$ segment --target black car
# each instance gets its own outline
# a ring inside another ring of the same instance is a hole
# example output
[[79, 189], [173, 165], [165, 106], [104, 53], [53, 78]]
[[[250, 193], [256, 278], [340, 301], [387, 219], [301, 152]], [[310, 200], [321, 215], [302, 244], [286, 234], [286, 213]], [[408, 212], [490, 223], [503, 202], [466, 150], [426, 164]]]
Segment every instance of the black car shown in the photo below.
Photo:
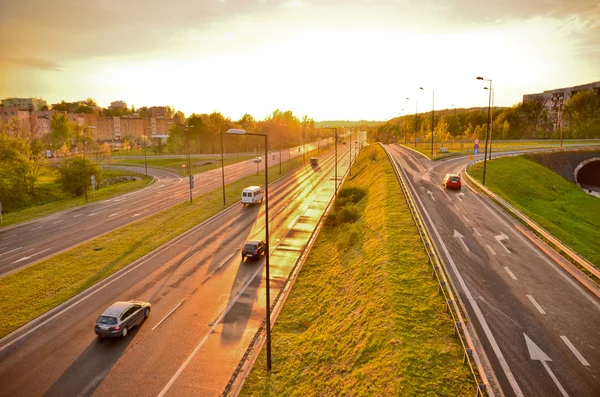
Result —
[[105, 337], [125, 337], [130, 329], [139, 324], [150, 315], [151, 308], [151, 304], [147, 302], [132, 301], [126, 302], [116, 302], [104, 311], [97, 320], [94, 325], [94, 331], [100, 338]]
[[246, 243], [241, 252], [242, 260], [245, 258], [251, 258], [258, 259], [261, 255], [265, 253], [266, 247], [266, 243], [262, 241], [258, 240], [251, 240]]

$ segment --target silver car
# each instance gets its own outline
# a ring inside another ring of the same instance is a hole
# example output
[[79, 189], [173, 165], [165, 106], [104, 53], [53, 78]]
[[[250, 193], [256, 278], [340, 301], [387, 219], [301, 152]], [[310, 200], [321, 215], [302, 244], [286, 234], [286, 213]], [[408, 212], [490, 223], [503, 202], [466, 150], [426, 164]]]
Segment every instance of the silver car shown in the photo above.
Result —
[[139, 324], [150, 315], [151, 308], [151, 304], [147, 302], [135, 301], [130, 301], [124, 302], [120, 301], [113, 304], [102, 313], [95, 323], [94, 328], [95, 333], [100, 337], [125, 337], [130, 329]]

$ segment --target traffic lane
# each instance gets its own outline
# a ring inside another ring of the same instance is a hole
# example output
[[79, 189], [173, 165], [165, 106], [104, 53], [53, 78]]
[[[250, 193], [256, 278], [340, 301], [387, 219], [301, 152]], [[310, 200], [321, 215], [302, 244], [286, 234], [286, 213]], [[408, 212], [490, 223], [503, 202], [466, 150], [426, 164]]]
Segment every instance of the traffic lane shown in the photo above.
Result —
[[[146, 300], [153, 303], [152, 313], [147, 322], [143, 324], [138, 335], [132, 334], [125, 339], [139, 344], [154, 325], [206, 279], [226, 254], [216, 248], [225, 237], [231, 228], [241, 241], [245, 237], [237, 231], [252, 223], [251, 213], [256, 211], [249, 210], [242, 214], [230, 214], [230, 220], [210, 223], [220, 232], [203, 237], [205, 233], [201, 230], [193, 233], [164, 250], [131, 273], [112, 284], [62, 317], [63, 321], [56, 321], [38, 330], [10, 348], [7, 356], [4, 351], [0, 372], [0, 382], [4, 385], [2, 394], [13, 395], [13, 391], [27, 395], [41, 395], [48, 389], [64, 395], [76, 395], [88, 389], [92, 390], [112, 368], [117, 360], [98, 361], [93, 353], [104, 345], [95, 337], [92, 325], [102, 311], [115, 301], [133, 299]], [[70, 382], [66, 374], [77, 377], [77, 382]], [[216, 252], [212, 259], [206, 252]], [[35, 373], [35, 382], [30, 380]], [[57, 363], [57, 352], [61, 358]], [[45, 360], [35, 360], [42, 356]]]
[[[439, 227], [442, 238], [446, 243], [452, 256], [458, 256], [460, 260], [455, 260], [467, 285], [490, 307], [500, 312], [520, 329], [511, 331], [507, 325], [498, 324], [494, 331], [503, 326], [508, 337], [505, 341], [522, 341], [518, 343], [501, 344], [501, 350], [508, 350], [508, 366], [517, 368], [516, 373], [526, 373], [531, 365], [531, 357], [523, 354], [529, 351], [522, 332], [526, 329], [531, 339], [545, 341], [550, 337], [559, 337], [552, 332], [558, 328], [564, 328], [560, 332], [580, 335], [588, 343], [579, 343], [583, 346], [594, 346], [594, 331], [600, 323], [587, 320], [591, 316], [598, 319], [597, 308], [585, 297], [572, 289], [570, 284], [557, 272], [548, 273], [548, 267], [536, 269], [534, 281], [524, 288], [513, 282], [514, 273], [497, 259], [511, 250], [516, 258], [510, 260], [511, 267], [540, 265], [540, 260], [535, 249], [519, 238], [509, 226], [496, 223], [485, 216], [472, 212], [467, 216], [463, 211], [482, 207], [479, 203], [469, 202], [472, 193], [460, 196], [455, 192], [444, 192], [446, 197], [457, 202], [452, 204], [437, 193], [432, 196], [424, 192], [435, 190], [432, 186], [421, 186], [417, 189]], [[597, 370], [585, 371], [563, 339], [566, 335], [561, 335], [561, 343], [545, 349], [555, 356], [553, 366], [559, 377], [565, 378], [565, 385], [575, 372], [582, 376], [577, 383], [565, 387], [575, 387], [574, 392], [583, 395], [591, 395], [596, 386], [593, 380], [597, 375]], [[534, 296], [549, 297], [548, 306], [552, 307], [555, 315], [550, 322], [544, 313], [541, 326], [538, 318], [541, 314]], [[505, 239], [499, 240], [495, 236], [504, 236], [503, 232], [511, 234], [516, 241], [511, 241], [509, 248]], [[542, 373], [537, 373], [535, 379], [544, 379], [544, 366], [538, 366]], [[528, 385], [526, 381], [524, 387], [533, 392], [540, 385]], [[489, 318], [497, 318], [498, 312], [490, 311]], [[477, 242], [472, 236], [480, 235], [481, 243]], [[544, 283], [539, 282], [540, 274], [544, 274]], [[524, 379], [529, 377], [518, 377], [518, 384]], [[573, 299], [573, 293], [578, 293], [578, 299]], [[433, 204], [436, 195], [439, 204]], [[556, 290], [563, 292], [564, 296], [560, 293], [551, 293]], [[525, 361], [515, 359], [520, 355]], [[504, 390], [508, 386], [504, 378]], [[499, 235], [498, 230], [506, 229]], [[559, 389], [548, 387], [555, 392]]]
[[[265, 287], [264, 258], [257, 262], [247, 260], [243, 262], [235, 257], [230, 262], [237, 265], [229, 265], [223, 272], [219, 272], [203, 285], [202, 290], [191, 298], [188, 307], [198, 307], [204, 305], [209, 298], [219, 296], [219, 300], [226, 298], [213, 315], [214, 320], [207, 324], [203, 324], [203, 332], [194, 335], [198, 342], [195, 346], [182, 347], [182, 352], [189, 352], [187, 356], [177, 353], [174, 360], [182, 363], [179, 367], [170, 369], [171, 377], [164, 380], [162, 374], [168, 370], [159, 370], [163, 385], [159, 390], [154, 382], [144, 391], [144, 395], [207, 395], [219, 395], [225, 387], [251, 340], [264, 318], [265, 310]], [[305, 214], [291, 223], [296, 213], [286, 214], [280, 212], [272, 218], [284, 218], [283, 224], [292, 225], [280, 242], [276, 243], [277, 237], [272, 236], [271, 275], [271, 295], [273, 300], [284, 282], [326, 205], [323, 195], [331, 196], [333, 189], [329, 185], [324, 189], [314, 190], [312, 196], [303, 200], [312, 202], [310, 208], [305, 209]], [[147, 356], [140, 353], [138, 358], [128, 356], [123, 363], [123, 368], [113, 371], [102, 384], [95, 395], [103, 395], [128, 380], [132, 387], [125, 390], [124, 394], [135, 393], [135, 384], [142, 381], [152, 374], [156, 377], [155, 368], [170, 360], [163, 355], [155, 359], [161, 361], [155, 365], [149, 365]], [[168, 320], [169, 328], [181, 329], [194, 314], [179, 310]], [[264, 233], [262, 224], [255, 223], [249, 235], [253, 238]], [[141, 366], [145, 369], [135, 379], [131, 379], [131, 371]], [[223, 294], [223, 286], [231, 286], [228, 295]], [[153, 346], [152, 356], [157, 349]], [[176, 321], [182, 321], [176, 325], [172, 325]], [[277, 233], [280, 228], [273, 229]], [[237, 268], [237, 274], [232, 272]], [[170, 350], [164, 354], [171, 354]]]

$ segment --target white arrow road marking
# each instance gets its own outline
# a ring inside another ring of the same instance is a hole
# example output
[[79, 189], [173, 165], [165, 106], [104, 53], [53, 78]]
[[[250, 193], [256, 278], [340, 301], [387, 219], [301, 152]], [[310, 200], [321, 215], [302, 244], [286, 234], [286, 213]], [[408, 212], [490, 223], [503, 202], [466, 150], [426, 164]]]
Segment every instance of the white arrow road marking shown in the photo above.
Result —
[[432, 192], [429, 190], [427, 190], [427, 194], [430, 195], [430, 196], [435, 202], [435, 198], [433, 192]]
[[461, 242], [463, 246], [466, 251], [470, 251], [470, 250], [467, 246], [463, 239], [465, 237], [456, 230], [454, 230], [454, 234], [453, 237], [458, 238]]
[[590, 365], [587, 361], [575, 347], [566, 336], [565, 336], [560, 335], [562, 336], [560, 336], [563, 341], [572, 352], [584, 366], [590, 366]]
[[497, 255], [496, 253], [488, 243], [487, 245], [486, 245], [489, 250], [490, 251], [492, 255]]
[[505, 266], [504, 268], [511, 278], [515, 280], [518, 280], [516, 276], [514, 274], [509, 268]]
[[33, 257], [34, 256], [38, 255], [51, 249], [52, 248], [48, 248], [46, 249], [41, 251], [37, 253], [30, 255], [32, 256], [23, 257], [11, 263], [12, 264], [17, 263], [22, 261], [27, 260]]
[[533, 297], [532, 295], [526, 295], [531, 302], [541, 314], [546, 314], [546, 312], [544, 310], [537, 302]]
[[564, 397], [568, 397], [567, 393], [546, 363], [548, 361], [553, 361], [527, 336], [524, 332], [524, 336], [529, 353], [532, 360], [536, 360], [541, 362], [548, 373]]
[[511, 253], [511, 252], [505, 245], [501, 243], [501, 241], [508, 240], [509, 240], [509, 237], [506, 235], [502, 233], [499, 235], [495, 236], [495, 238], [500, 245], [508, 252], [506, 253]]
[[465, 196], [465, 194], [461, 192], [462, 193], [459, 193], [458, 192], [457, 197], [461, 202], [462, 200], [461, 196]]

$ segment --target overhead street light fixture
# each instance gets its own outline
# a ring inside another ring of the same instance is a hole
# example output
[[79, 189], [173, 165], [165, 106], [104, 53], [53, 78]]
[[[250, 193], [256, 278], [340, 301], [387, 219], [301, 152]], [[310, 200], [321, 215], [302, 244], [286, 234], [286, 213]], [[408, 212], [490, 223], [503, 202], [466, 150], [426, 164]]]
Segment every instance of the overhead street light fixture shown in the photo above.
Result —
[[486, 79], [480, 76], [475, 79], [479, 80], [488, 81], [489, 83], [488, 114], [488, 115], [486, 130], [485, 148], [484, 153], [484, 166], [482, 180], [482, 184], [485, 185], [486, 171], [487, 154], [488, 144], [488, 140], [490, 124], [490, 116], [491, 100], [492, 80], [490, 79]]
[[269, 251], [269, 213], [268, 174], [268, 134], [250, 133], [242, 129], [228, 129], [227, 134], [238, 135], [264, 136], [265, 160], [265, 230], [266, 236], [265, 240], [266, 244], [265, 253], [266, 281], [266, 334], [267, 356], [267, 369], [270, 373], [272, 367], [271, 358], [271, 326], [270, 321], [271, 313], [270, 294]]

